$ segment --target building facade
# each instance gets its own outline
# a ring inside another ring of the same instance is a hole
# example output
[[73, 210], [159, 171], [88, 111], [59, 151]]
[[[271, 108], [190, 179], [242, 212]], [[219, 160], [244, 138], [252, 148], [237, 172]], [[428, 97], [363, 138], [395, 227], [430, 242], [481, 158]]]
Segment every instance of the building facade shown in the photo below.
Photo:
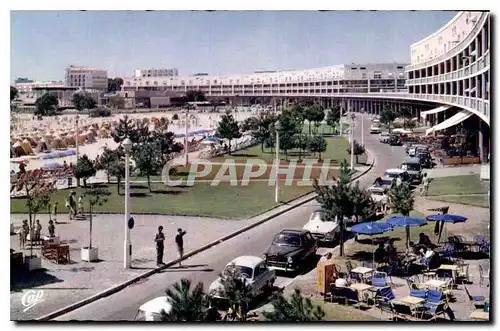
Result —
[[30, 79], [26, 78], [18, 77], [20, 78], [17, 78], [14, 82], [14, 84], [25, 83], [33, 83], [34, 81]]
[[106, 70], [73, 66], [69, 66], [66, 70], [65, 79], [66, 86], [71, 87], [75, 87], [80, 88], [86, 90], [107, 91], [108, 85], [108, 76]]
[[161, 77], [178, 76], [178, 69], [176, 68], [164, 69], [156, 69], [152, 68], [154, 69], [137, 69], [136, 68], [134, 77]]
[[64, 86], [63, 82], [59, 81], [39, 81], [31, 82], [26, 82], [16, 83], [13, 85], [18, 91], [18, 99], [22, 102], [28, 104], [32, 104], [36, 101], [37, 95], [33, 89], [39, 88], [50, 87], [59, 87]]

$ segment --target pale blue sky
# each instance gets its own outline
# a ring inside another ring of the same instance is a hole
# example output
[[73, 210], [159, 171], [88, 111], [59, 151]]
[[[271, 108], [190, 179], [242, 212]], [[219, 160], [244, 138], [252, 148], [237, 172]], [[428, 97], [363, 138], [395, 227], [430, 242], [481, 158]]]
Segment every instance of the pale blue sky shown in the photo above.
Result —
[[443, 26], [454, 16], [456, 12], [430, 11], [404, 11], [326, 12], [310, 11], [200, 12], [186, 11], [182, 12], [166, 11], [147, 12], [137, 11], [72, 11], [12, 11], [11, 16], [11, 82], [17, 77], [27, 77], [37, 80], [63, 80], [64, 69], [71, 64], [107, 69], [109, 77], [133, 75], [133, 70], [139, 68], [178, 68], [180, 76], [201, 72], [216, 74], [247, 73], [259, 70], [303, 69], [346, 63], [409, 61], [409, 46]]

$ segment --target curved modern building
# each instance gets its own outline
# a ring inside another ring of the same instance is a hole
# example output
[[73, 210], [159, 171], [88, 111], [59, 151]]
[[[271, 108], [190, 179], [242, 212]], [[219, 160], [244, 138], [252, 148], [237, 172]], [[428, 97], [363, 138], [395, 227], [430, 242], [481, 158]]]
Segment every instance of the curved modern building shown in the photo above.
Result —
[[485, 149], [489, 151], [490, 83], [490, 12], [460, 12], [440, 30], [410, 46], [411, 56], [411, 63], [356, 64], [346, 64], [314, 69], [271, 72], [264, 72], [242, 75], [209, 76], [205, 75], [165, 77], [134, 77], [124, 78], [123, 91], [149, 90], [154, 91], [172, 91], [184, 93], [190, 90], [201, 90], [209, 98], [217, 98], [239, 104], [246, 104], [254, 102], [273, 102], [284, 103], [307, 99], [312, 99], [328, 107], [339, 104], [348, 110], [358, 111], [362, 110], [377, 114], [386, 107], [397, 108], [404, 106], [410, 109], [415, 117], [423, 117], [430, 125], [429, 134], [452, 128], [458, 124], [467, 126], [478, 131], [478, 142], [481, 160], [485, 161]]

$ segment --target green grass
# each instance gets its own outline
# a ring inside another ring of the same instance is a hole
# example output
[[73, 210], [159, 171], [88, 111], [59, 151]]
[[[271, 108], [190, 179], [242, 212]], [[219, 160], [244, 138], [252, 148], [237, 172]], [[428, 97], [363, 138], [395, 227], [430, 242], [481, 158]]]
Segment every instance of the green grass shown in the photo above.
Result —
[[[242, 162], [248, 159], [261, 159], [271, 163], [275, 160], [275, 154], [269, 148], [265, 148], [263, 153], [260, 144], [246, 149], [235, 152], [231, 155], [227, 155], [210, 160], [214, 162], [222, 162], [226, 159], [230, 158]], [[327, 150], [321, 155], [323, 159], [329, 159], [332, 161], [332, 165], [339, 165], [342, 160], [346, 159], [349, 163], [350, 157], [347, 151], [349, 147], [349, 142], [345, 139], [337, 137], [326, 138], [327, 144]], [[288, 151], [288, 156], [287, 159], [282, 151], [280, 154], [280, 160], [285, 161], [298, 160], [298, 150]], [[364, 164], [367, 160], [366, 155], [360, 155], [358, 158], [358, 164]], [[317, 159], [317, 155], [312, 155], [311, 153], [307, 153], [301, 157], [307, 159]]]
[[435, 178], [431, 180], [427, 194], [429, 196], [452, 195], [483, 194], [487, 194], [490, 187], [489, 182], [480, 181], [480, 177], [477, 173], [472, 175], [456, 176], [443, 177]]
[[429, 197], [430, 199], [440, 201], [452, 203], [468, 205], [481, 207], [486, 208], [490, 208], [490, 202], [487, 193], [483, 195], [467, 195], [445, 196], [433, 196]]
[[313, 303], [321, 307], [325, 311], [324, 321], [381, 321], [377, 318], [352, 307], [347, 307], [337, 304], [319, 301], [320, 300], [314, 300]]
[[[162, 184], [152, 184], [154, 194], [149, 192], [146, 184], [136, 185], [131, 185], [131, 213], [153, 213], [175, 215], [204, 216], [231, 219], [245, 219], [259, 214], [276, 206], [274, 202], [274, 186], [269, 186], [265, 183], [251, 183], [246, 187], [223, 184], [213, 187], [208, 184], [201, 183], [191, 187], [166, 187]], [[106, 204], [95, 208], [95, 212], [122, 213], [124, 208], [124, 191], [123, 186], [119, 196], [117, 192], [117, 184], [101, 185], [108, 189], [111, 193]], [[284, 203], [311, 191], [313, 187], [287, 186], [280, 189], [280, 198]], [[52, 195], [52, 202], [59, 201], [59, 211], [63, 213], [67, 212], [64, 202], [70, 190], [59, 190]], [[11, 199], [11, 213], [27, 213], [24, 199]], [[82, 187], [75, 190], [78, 197], [83, 191]]]

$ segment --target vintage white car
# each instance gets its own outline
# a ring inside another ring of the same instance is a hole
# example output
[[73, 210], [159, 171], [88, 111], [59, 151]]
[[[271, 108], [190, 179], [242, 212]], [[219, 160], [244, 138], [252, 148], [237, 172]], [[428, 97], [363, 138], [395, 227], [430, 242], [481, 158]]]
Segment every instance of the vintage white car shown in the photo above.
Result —
[[308, 231], [312, 234], [314, 238], [321, 242], [335, 242], [339, 239], [340, 235], [340, 227], [336, 218], [334, 221], [324, 221], [323, 218], [324, 211], [320, 210], [315, 210], [311, 215], [308, 222], [303, 226], [303, 229]]
[[370, 133], [373, 134], [380, 134], [381, 132], [381, 128], [379, 124], [377, 123], [373, 123], [370, 127]]
[[162, 321], [162, 315], [170, 313], [172, 306], [171, 302], [169, 297], [165, 296], [161, 296], [153, 299], [147, 302], [140, 306], [136, 315], [133, 321]]
[[[222, 273], [223, 276], [228, 274], [232, 268], [236, 268], [249, 286], [251, 287], [251, 290], [254, 295], [258, 295], [272, 289], [276, 278], [275, 272], [267, 267], [265, 260], [260, 257], [252, 256], [241, 256], [236, 258], [226, 265]], [[222, 291], [222, 285], [221, 278], [219, 277], [209, 286], [209, 295], [217, 299], [224, 299]]]
[[372, 186], [368, 188], [368, 190], [371, 195], [372, 200], [376, 203], [381, 204], [387, 204], [388, 197], [387, 192], [387, 190], [381, 187], [373, 186]]
[[382, 143], [388, 143], [390, 136], [391, 135], [387, 132], [383, 132], [379, 134], [379, 141]]

